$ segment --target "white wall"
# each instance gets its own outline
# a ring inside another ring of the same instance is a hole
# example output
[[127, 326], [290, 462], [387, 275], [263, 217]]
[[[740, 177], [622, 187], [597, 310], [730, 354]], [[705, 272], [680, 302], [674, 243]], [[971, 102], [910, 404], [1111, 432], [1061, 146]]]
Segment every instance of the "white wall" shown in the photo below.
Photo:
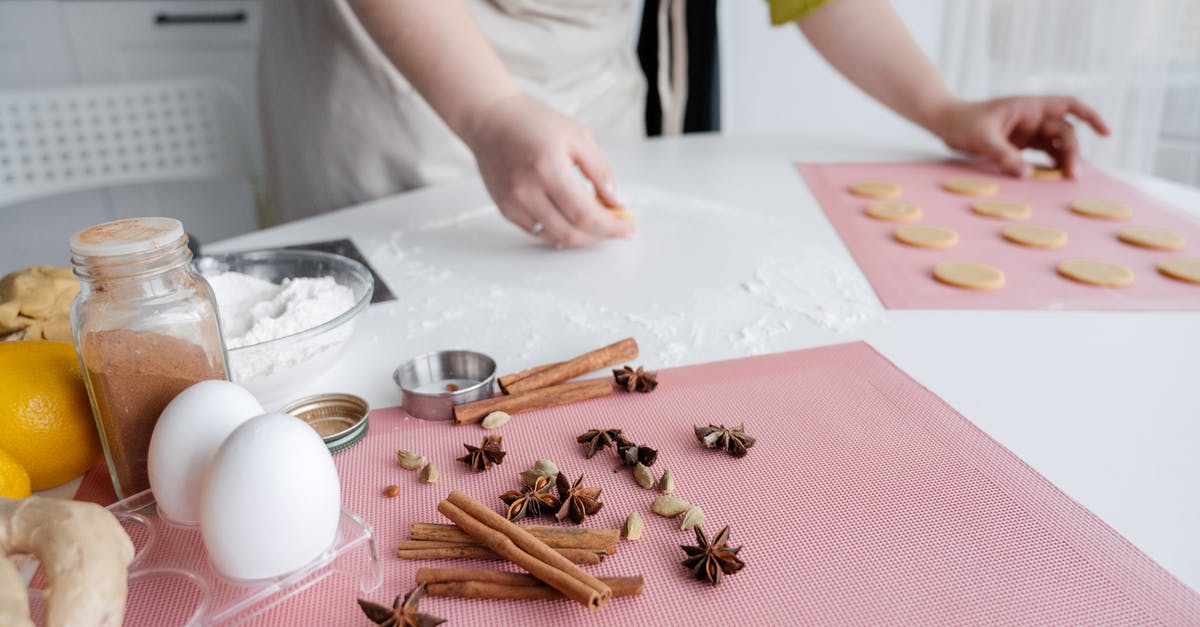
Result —
[[[927, 134], [868, 98], [831, 68], [809, 44], [795, 25], [771, 27], [766, 1], [758, 0], [723, 0], [719, 5], [722, 100], [722, 132], [735, 135], [835, 136], [849, 141], [920, 142], [924, 145], [936, 145]], [[919, 44], [933, 60], [938, 58], [944, 0], [895, 0], [894, 4]]]

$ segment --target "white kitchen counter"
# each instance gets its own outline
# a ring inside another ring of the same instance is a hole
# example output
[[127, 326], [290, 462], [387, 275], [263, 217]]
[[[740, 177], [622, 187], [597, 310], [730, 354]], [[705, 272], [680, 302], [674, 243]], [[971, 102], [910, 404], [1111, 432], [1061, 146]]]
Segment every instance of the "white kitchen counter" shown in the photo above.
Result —
[[[328, 373], [311, 383], [310, 392], [350, 392], [365, 396], [374, 408], [400, 404], [390, 375], [402, 360], [432, 350], [465, 346], [494, 356], [502, 373], [566, 358], [626, 336], [636, 336], [643, 350], [639, 363], [656, 368], [864, 339], [1194, 588], [1200, 583], [1200, 312], [884, 311], [792, 165], [792, 161], [923, 159], [940, 153], [812, 141], [733, 139], [705, 136], [612, 147], [608, 153], [639, 222], [637, 237], [581, 250], [553, 250], [508, 224], [493, 208], [478, 180], [429, 188], [239, 237], [205, 248], [208, 253], [352, 237], [398, 297], [396, 301], [374, 305], [362, 317], [350, 346]], [[1177, 205], [1200, 211], [1200, 191], [1139, 177], [1135, 182]]]

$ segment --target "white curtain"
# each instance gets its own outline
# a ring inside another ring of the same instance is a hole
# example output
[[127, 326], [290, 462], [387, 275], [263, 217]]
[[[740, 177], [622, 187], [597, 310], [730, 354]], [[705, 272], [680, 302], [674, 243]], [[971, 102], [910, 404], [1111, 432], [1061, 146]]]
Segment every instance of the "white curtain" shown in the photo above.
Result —
[[[1138, 172], [1163, 174], [1195, 184], [1200, 183], [1200, 116], [1194, 111], [1178, 111], [1180, 98], [1200, 104], [1200, 48], [1195, 31], [1200, 29], [1200, 15], [1195, 0], [952, 0], [946, 3], [940, 64], [949, 85], [964, 97], [979, 98], [1025, 93], [1065, 93], [1077, 96], [1100, 111], [1115, 131], [1112, 137], [1099, 141], [1089, 130], [1079, 133], [1087, 161]], [[1166, 162], [1177, 158], [1192, 159], [1191, 167]]]

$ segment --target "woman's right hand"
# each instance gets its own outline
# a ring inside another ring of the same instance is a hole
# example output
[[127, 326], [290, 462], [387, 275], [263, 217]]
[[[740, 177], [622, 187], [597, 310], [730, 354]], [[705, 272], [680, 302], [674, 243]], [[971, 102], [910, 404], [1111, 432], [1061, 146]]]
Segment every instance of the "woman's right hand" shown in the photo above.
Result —
[[474, 154], [485, 185], [504, 216], [523, 229], [558, 247], [584, 246], [608, 238], [625, 237], [634, 233], [633, 225], [608, 208], [623, 208], [623, 203], [617, 194], [610, 165], [588, 130], [576, 122], [534, 99], [522, 94], [512, 94], [492, 103], [474, 117], [464, 139]]

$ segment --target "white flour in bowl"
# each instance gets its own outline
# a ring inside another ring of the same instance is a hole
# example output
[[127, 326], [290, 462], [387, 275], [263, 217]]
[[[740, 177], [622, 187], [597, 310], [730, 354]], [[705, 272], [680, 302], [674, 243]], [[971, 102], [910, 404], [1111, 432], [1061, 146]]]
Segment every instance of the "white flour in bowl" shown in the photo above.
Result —
[[229, 353], [232, 378], [239, 382], [247, 382], [280, 370], [296, 366], [332, 345], [339, 344], [347, 338], [351, 329], [338, 329], [304, 342], [288, 342], [281, 346], [265, 346], [241, 350], [237, 349], [277, 339], [318, 326], [349, 310], [356, 303], [352, 289], [338, 283], [331, 277], [286, 279], [278, 284], [237, 272], [226, 272], [206, 277], [215, 294], [224, 343]]

